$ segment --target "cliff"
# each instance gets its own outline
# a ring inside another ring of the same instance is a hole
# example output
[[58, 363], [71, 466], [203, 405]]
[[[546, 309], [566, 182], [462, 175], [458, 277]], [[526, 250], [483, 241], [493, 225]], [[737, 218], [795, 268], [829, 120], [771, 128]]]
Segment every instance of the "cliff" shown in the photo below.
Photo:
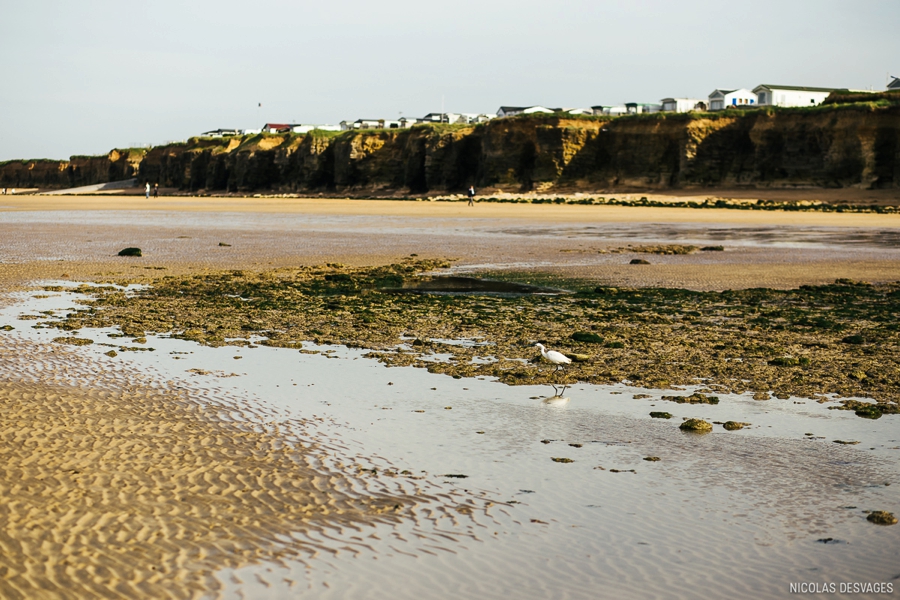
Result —
[[7, 161], [0, 164], [0, 186], [10, 188], [62, 189], [128, 179], [136, 176], [145, 151], [141, 149], [132, 149], [120, 150], [116, 149], [104, 156], [73, 156], [67, 161], [61, 161], [44, 159]]
[[703, 188], [708, 187], [788, 188], [792, 187], [859, 188], [900, 188], [900, 103], [882, 99], [877, 102], [836, 104], [804, 109], [764, 109], [710, 113], [640, 115], [612, 118], [536, 115], [499, 119], [479, 126], [419, 126], [403, 130], [376, 130], [298, 135], [260, 135], [226, 139], [193, 138], [186, 143], [157, 147], [137, 157], [113, 151], [106, 157], [74, 157], [67, 164], [50, 161], [12, 162], [0, 165], [0, 184], [8, 186], [63, 187], [102, 182], [131, 176], [188, 192], [313, 192], [369, 194], [416, 194], [464, 190], [468, 185], [516, 191]]

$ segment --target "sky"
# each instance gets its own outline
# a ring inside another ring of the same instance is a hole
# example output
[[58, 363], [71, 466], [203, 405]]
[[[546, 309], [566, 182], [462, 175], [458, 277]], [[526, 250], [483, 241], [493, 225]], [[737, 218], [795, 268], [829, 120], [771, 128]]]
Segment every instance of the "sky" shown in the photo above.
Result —
[[631, 102], [655, 103], [668, 96], [705, 98], [715, 88], [750, 88], [762, 83], [883, 90], [887, 73], [900, 76], [900, 0], [685, 0], [457, 1], [367, 0], [154, 0], [150, 2], [43, 0], [0, 0], [0, 160], [38, 158], [64, 159], [74, 154], [104, 154], [113, 148], [164, 144], [218, 128], [258, 128], [267, 122], [336, 124], [345, 119], [417, 117], [440, 110], [494, 114], [500, 105], [574, 107]]

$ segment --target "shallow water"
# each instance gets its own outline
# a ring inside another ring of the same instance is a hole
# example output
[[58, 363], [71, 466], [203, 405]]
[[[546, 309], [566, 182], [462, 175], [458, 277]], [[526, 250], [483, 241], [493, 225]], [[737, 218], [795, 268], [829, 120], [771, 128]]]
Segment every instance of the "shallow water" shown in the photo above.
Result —
[[[617, 386], [574, 385], [560, 394], [549, 386], [510, 387], [485, 379], [455, 379], [409, 367], [388, 368], [350, 348], [302, 346], [319, 354], [264, 347], [207, 348], [162, 336], [148, 336], [147, 352], [122, 352], [113, 359], [102, 353], [128, 340], [108, 337], [112, 330], [83, 330], [77, 334], [97, 343], [78, 349], [100, 363], [128, 363], [171, 385], [183, 385], [207, 397], [278, 419], [322, 417], [321, 436], [340, 438], [348, 456], [360, 454], [425, 477], [440, 489], [468, 491], [479, 508], [487, 497], [495, 504], [465, 520], [440, 519], [425, 533], [422, 524], [372, 528], [316, 541], [329, 550], [308, 563], [262, 564], [220, 573], [225, 598], [290, 598], [307, 589], [317, 598], [410, 598], [467, 597], [578, 598], [775, 597], [788, 596], [791, 582], [892, 581], [900, 577], [900, 526], [880, 527], [866, 522], [864, 510], [900, 511], [900, 420], [889, 414], [875, 422], [804, 399], [755, 401], [748, 395], [720, 395], [720, 405], [681, 405], [659, 399], [673, 392]], [[32, 329], [38, 321], [17, 320], [18, 315], [74, 309], [74, 294], [18, 294], [20, 303], [0, 310], [0, 324], [16, 328], [0, 334], [43, 343], [64, 334], [57, 329]], [[704, 436], [678, 430], [682, 417], [751, 422], [744, 430], [728, 432], [719, 426]], [[670, 411], [672, 420], [650, 419], [649, 411]], [[635, 393], [650, 393], [651, 399], [633, 399]], [[861, 442], [857, 445], [835, 444], [836, 439]]]
[[739, 225], [719, 226], [702, 223], [606, 223], [601, 225], [513, 228], [502, 229], [498, 232], [508, 235], [540, 236], [557, 238], [562, 237], [585, 240], [655, 243], [668, 242], [683, 244], [723, 244], [760, 247], [826, 249], [836, 245], [842, 247], [860, 249], [900, 249], [900, 228], [858, 228], [790, 225], [748, 226]]

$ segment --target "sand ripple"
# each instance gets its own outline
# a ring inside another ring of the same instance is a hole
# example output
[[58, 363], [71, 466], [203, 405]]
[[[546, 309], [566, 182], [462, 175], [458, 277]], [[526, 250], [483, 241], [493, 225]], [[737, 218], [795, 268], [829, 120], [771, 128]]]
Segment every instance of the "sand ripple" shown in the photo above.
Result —
[[[438, 498], [418, 493], [413, 484], [394, 478], [355, 477], [338, 468], [335, 449], [307, 442], [303, 421], [261, 424], [251, 414], [242, 422], [239, 408], [193, 402], [187, 391], [147, 383], [137, 374], [124, 371], [88, 372], [97, 368], [70, 351], [0, 338], [4, 360], [0, 368], [0, 598], [149, 597], [193, 598], [220, 588], [213, 571], [262, 561], [303, 560], [326, 548], [312, 540], [339, 536], [346, 530], [360, 530], [369, 525], [444, 514], [437, 505], [415, 516], [414, 506]], [[227, 410], [230, 420], [218, 418]]]

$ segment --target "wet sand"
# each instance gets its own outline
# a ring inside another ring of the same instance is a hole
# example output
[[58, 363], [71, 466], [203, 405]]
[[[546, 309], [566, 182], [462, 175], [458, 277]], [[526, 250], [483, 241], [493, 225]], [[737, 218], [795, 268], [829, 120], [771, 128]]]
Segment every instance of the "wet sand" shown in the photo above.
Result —
[[[197, 597], [219, 585], [212, 571], [264, 560], [298, 559], [321, 548], [276, 537], [285, 532], [313, 533], [392, 520], [424, 498], [395, 488], [371, 488], [336, 464], [324, 464], [303, 430], [315, 423], [282, 423], [271, 429], [250, 409], [233, 413], [207, 408], [186, 390], [125, 370], [98, 371], [96, 363], [60, 346], [19, 346], [0, 335], [4, 359], [0, 368], [0, 523], [0, 596], [14, 598], [115, 597]], [[363, 265], [390, 262], [416, 253], [423, 258], [454, 258], [457, 270], [509, 269], [555, 271], [612, 285], [654, 285], [695, 288], [786, 287], [851, 278], [876, 282], [900, 280], [900, 251], [873, 234], [870, 241], [852, 246], [830, 244], [832, 232], [894, 232], [900, 228], [900, 217], [891, 215], [487, 204], [469, 208], [463, 204], [387, 201], [227, 198], [169, 198], [147, 201], [130, 197], [16, 197], [0, 200], [0, 288], [7, 293], [38, 279], [139, 281], [151, 276], [226, 268], [258, 270], [281, 266], [335, 262]], [[785, 245], [748, 243], [739, 230], [724, 251], [677, 256], [649, 256], [650, 265], [627, 265], [635, 254], [599, 252], [654, 238], [661, 225], [681, 224], [696, 232], [719, 226], [811, 230], [814, 240]], [[130, 245], [143, 248], [144, 258], [119, 258], [115, 252]], [[637, 230], [608, 236], [622, 223]], [[317, 440], [327, 450], [332, 440]]]
[[304, 560], [325, 549], [307, 537], [412, 518], [411, 507], [429, 499], [354, 476], [348, 466], [329, 464], [327, 455], [347, 453], [311, 432], [314, 420], [276, 420], [249, 407], [203, 401], [181, 386], [168, 387], [133, 370], [100, 365], [62, 347], [27, 344], [0, 336], [3, 358], [0, 383], [0, 597], [9, 599], [110, 597], [135, 598], [190, 598], [213, 593], [221, 587], [213, 575], [216, 570], [264, 561]]
[[[556, 270], [611, 285], [684, 287], [704, 290], [756, 287], [786, 288], [847, 278], [881, 282], [898, 280], [900, 215], [625, 207], [481, 204], [470, 208], [463, 203], [263, 198], [165, 198], [150, 201], [125, 197], [35, 197], [6, 198], [0, 205], [0, 279], [22, 281], [34, 277], [136, 277], [156, 269], [179, 273], [218, 268], [258, 269], [337, 262], [355, 265], [385, 264], [413, 254], [426, 258], [451, 258], [459, 269]], [[688, 238], [724, 245], [725, 251], [666, 257], [649, 257], [651, 264], [636, 268], [628, 264], [635, 255], [599, 253], [639, 241], [679, 243]], [[142, 247], [144, 258], [118, 258], [115, 253], [127, 246]], [[841, 243], [842, 239], [866, 238], [855, 244]]]

